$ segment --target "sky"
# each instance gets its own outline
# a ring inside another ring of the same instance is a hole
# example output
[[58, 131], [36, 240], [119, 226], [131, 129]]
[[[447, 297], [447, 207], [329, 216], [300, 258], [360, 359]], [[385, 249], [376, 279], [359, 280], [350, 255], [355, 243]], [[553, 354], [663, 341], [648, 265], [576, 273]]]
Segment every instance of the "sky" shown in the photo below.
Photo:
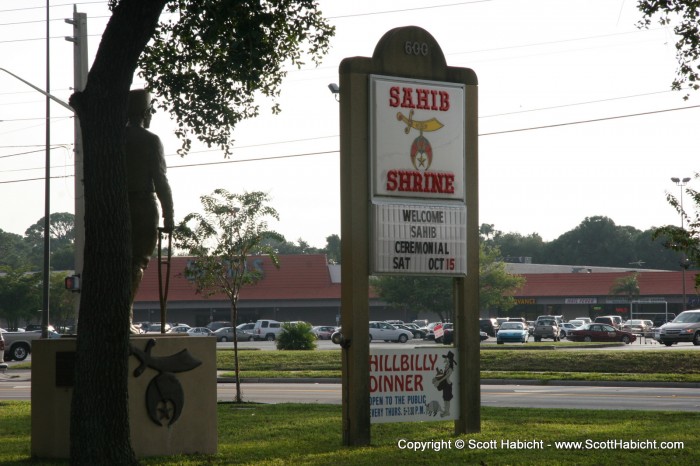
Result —
[[[682, 93], [669, 90], [676, 71], [673, 29], [654, 25], [648, 30], [638, 30], [636, 0], [402, 0], [319, 1], [320, 9], [336, 28], [330, 52], [319, 67], [291, 68], [282, 86], [281, 115], [271, 115], [272, 101], [260, 99], [261, 115], [236, 127], [234, 153], [226, 160], [221, 152], [195, 143], [190, 155], [180, 158], [174, 120], [161, 111], [155, 114], [150, 128], [163, 141], [175, 206], [176, 223], [190, 212], [201, 211], [200, 197], [222, 187], [232, 192], [267, 191], [281, 218], [270, 226], [291, 241], [303, 240], [315, 247], [325, 247], [325, 237], [340, 233], [339, 160], [339, 106], [327, 86], [338, 81], [338, 66], [344, 57], [371, 56], [378, 41], [390, 28], [418, 25], [434, 35], [450, 66], [472, 68], [479, 79], [479, 221], [505, 233], [538, 234], [547, 242], [578, 226], [586, 217], [607, 216], [617, 224], [643, 229], [680, 222], [679, 216], [666, 201], [667, 193], [679, 196], [682, 190], [669, 179], [692, 177], [698, 169], [700, 92], [684, 102]], [[0, 70], [0, 229], [20, 235], [45, 215], [45, 99], [41, 94]], [[46, 2], [42, 0], [0, 0], [0, 67], [46, 90]], [[50, 212], [74, 212], [73, 141], [73, 114], [57, 104], [50, 104], [51, 177]], [[72, 45], [63, 38], [72, 34], [72, 26], [63, 21], [72, 16], [74, 3], [54, 0], [49, 7], [49, 92], [67, 102], [73, 84]], [[76, 1], [78, 11], [87, 13], [90, 65], [110, 13], [104, 1]], [[700, 190], [700, 180], [692, 179], [688, 186]], [[144, 87], [137, 76], [132, 88]]]

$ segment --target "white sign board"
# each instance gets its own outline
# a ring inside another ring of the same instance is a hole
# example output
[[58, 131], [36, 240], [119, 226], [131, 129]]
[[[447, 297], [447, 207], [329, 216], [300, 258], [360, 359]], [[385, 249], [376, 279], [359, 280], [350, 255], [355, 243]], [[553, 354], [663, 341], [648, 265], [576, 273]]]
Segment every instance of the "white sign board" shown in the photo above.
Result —
[[370, 79], [370, 127], [373, 179], [372, 185], [373, 195], [399, 198], [457, 200], [465, 202], [464, 170], [465, 144], [464, 130], [465, 126], [464, 85], [460, 84], [405, 79], [372, 75]]
[[372, 224], [373, 241], [370, 274], [409, 274], [463, 276], [467, 274], [465, 160], [465, 89], [463, 84], [407, 79], [395, 77], [370, 75], [370, 133]]
[[414, 348], [402, 350], [370, 348], [370, 417], [372, 423], [402, 422], [458, 419], [459, 403], [457, 386], [458, 380], [458, 367], [452, 348]]
[[374, 229], [373, 238], [372, 270], [374, 274], [391, 273], [420, 274], [434, 274], [450, 276], [466, 275], [466, 206], [446, 206], [390, 203], [388, 204], [372, 204]]

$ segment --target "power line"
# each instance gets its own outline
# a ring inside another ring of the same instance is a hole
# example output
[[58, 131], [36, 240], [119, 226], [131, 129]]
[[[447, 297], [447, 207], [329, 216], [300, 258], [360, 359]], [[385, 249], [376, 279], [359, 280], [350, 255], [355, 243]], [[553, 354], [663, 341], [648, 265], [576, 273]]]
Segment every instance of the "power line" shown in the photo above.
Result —
[[700, 105], [695, 105], [693, 106], [683, 107], [645, 112], [608, 117], [604, 117], [595, 119], [583, 120], [573, 122], [561, 123], [517, 129], [492, 132], [479, 134], [479, 136], [487, 136], [527, 131], [552, 128], [598, 122], [633, 117], [644, 116], [688, 109], [699, 108]]
[[[700, 104], [695, 106], [682, 107], [645, 112], [592, 119], [547, 125], [537, 126], [478, 134], [478, 136], [489, 136], [512, 133], [554, 128], [568, 126], [635, 117], [652, 115], [696, 108], [700, 108]], [[202, 166], [207, 166], [236, 163], [263, 161], [293, 158], [317, 155], [322, 155], [338, 153], [339, 149], [330, 151], [311, 152], [268, 157], [264, 157], [234, 160], [227, 160], [215, 162], [206, 162], [169, 166], [168, 169], [187, 168]], [[36, 178], [4, 181], [0, 181], [0, 184], [4, 184], [31, 181], [44, 180], [44, 177]], [[64, 175], [56, 178], [71, 177], [75, 175]]]
[[360, 13], [327, 17], [329, 19], [340, 19], [354, 17], [368, 16], [388, 14], [399, 13], [420, 10], [433, 9], [467, 5], [472, 4], [490, 2], [494, 0], [474, 0], [470, 1], [448, 4], [436, 5], [432, 5], [420, 7], [409, 8], [405, 8], [394, 10], [389, 10], [376, 12]]
[[666, 90], [664, 91], [656, 91], [645, 93], [625, 96], [613, 97], [604, 99], [600, 99], [559, 105], [522, 110], [519, 110], [511, 112], [507, 112], [496, 114], [478, 116], [480, 118], [488, 118], [526, 113], [546, 110], [550, 110], [597, 103], [602, 103], [611, 101], [628, 99], [640, 97], [644, 97], [671, 92], [674, 92], [671, 90]]
[[[54, 8], [66, 6], [80, 5], [97, 4], [105, 4], [104, 0], [99, 1], [72, 2], [69, 3], [49, 5], [49, 8]], [[35, 10], [39, 9], [40, 10], [46, 10], [46, 5], [41, 6], [15, 8], [13, 8], [0, 10], [0, 13], [22, 11]]]

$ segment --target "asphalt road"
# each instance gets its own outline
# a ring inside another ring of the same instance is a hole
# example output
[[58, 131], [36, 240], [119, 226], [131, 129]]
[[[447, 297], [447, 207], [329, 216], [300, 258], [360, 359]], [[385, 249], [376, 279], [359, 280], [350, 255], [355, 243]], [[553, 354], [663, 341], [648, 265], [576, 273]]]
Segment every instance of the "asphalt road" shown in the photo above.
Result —
[[[554, 385], [539, 386], [535, 385], [482, 385], [481, 396], [482, 406], [557, 408], [661, 410], [700, 411], [700, 388], [636, 387], [627, 385], [615, 387], [610, 386]], [[244, 401], [268, 403], [295, 402], [341, 404], [341, 384], [301, 383], [241, 383]], [[30, 382], [27, 375], [19, 378], [10, 378], [0, 374], [0, 400], [30, 400]], [[604, 348], [604, 350], [659, 350], [670, 351], [684, 349], [700, 349], [692, 344], [682, 344], [666, 347], [651, 340], [642, 340], [629, 345]], [[235, 397], [235, 384], [221, 382], [218, 386], [218, 400], [229, 401]], [[239, 342], [239, 348], [252, 347], [264, 350], [276, 350], [274, 342]], [[420, 340], [410, 340], [405, 347], [432, 345], [436, 343]], [[371, 342], [372, 347], [404, 347], [400, 343]], [[337, 349], [330, 341], [319, 341], [318, 350]], [[494, 338], [482, 342], [482, 346], [496, 345]], [[218, 348], [230, 347], [233, 343], [217, 343]], [[521, 346], [521, 344], [510, 344], [506, 346]], [[10, 366], [17, 364], [11, 361]]]
[[[481, 402], [483, 406], [549, 408], [639, 410], [700, 411], [700, 390], [696, 388], [640, 387], [586, 386], [569, 386], [481, 385]], [[241, 383], [241, 390], [243, 401], [266, 403], [281, 403], [285, 402], [308, 403], [341, 404], [341, 384], [273, 383]], [[232, 401], [235, 396], [235, 386], [231, 384], [218, 384], [218, 401]]]
[[[553, 408], [653, 410], [688, 411], [700, 411], [700, 389], [691, 387], [679, 388], [661, 387], [554, 385], [539, 386], [533, 385], [489, 385], [481, 385], [481, 402], [483, 406]], [[272, 403], [308, 403], [341, 404], [341, 384], [335, 383], [241, 383], [242, 399], [249, 402]], [[28, 377], [12, 378], [0, 375], [0, 400], [31, 400], [31, 384]], [[218, 401], [232, 401], [235, 397], [235, 383], [218, 383]]]
[[[585, 349], [590, 350], [621, 350], [625, 351], [646, 350], [700, 350], [700, 346], [695, 346], [691, 343], [681, 343], [668, 347], [660, 344], [651, 338], [641, 338], [636, 341], [628, 345], [593, 347]], [[436, 345], [435, 341], [429, 341], [418, 339], [413, 339], [404, 344], [393, 342], [373, 341], [370, 343], [371, 347], [384, 347], [391, 348], [416, 347], [428, 345]], [[275, 342], [262, 341], [238, 342], [239, 348], [254, 348], [262, 350], [276, 350]], [[495, 338], [490, 338], [480, 343], [482, 347], [500, 347], [505, 348], [510, 347], [533, 346], [532, 340], [525, 344], [517, 343], [510, 343], [503, 345], [497, 345]], [[316, 349], [321, 350], [339, 349], [339, 346], [334, 344], [328, 340], [318, 340]], [[560, 343], [564, 349], [569, 344], [572, 350], [581, 349], [578, 343], [562, 340]], [[217, 343], [217, 348], [232, 348], [234, 343], [228, 342], [226, 343]], [[543, 340], [540, 344], [547, 344], [551, 340]]]

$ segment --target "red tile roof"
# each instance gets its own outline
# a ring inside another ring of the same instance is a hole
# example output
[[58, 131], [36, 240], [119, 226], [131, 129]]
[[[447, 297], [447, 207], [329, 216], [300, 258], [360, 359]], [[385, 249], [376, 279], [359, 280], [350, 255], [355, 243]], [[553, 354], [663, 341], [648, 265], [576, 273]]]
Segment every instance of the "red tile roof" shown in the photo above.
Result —
[[[291, 300], [340, 299], [340, 283], [332, 283], [325, 255], [279, 255], [280, 269], [275, 268], [268, 256], [256, 256], [248, 258], [248, 265], [252, 267], [261, 260], [264, 277], [258, 284], [243, 286], [238, 299], [247, 301], [266, 300]], [[517, 297], [568, 297], [609, 296], [611, 288], [619, 278], [629, 275], [629, 272], [611, 272], [609, 273], [565, 273], [523, 274], [527, 281], [522, 289], [513, 294]], [[681, 272], [639, 272], [638, 277], [640, 297], [678, 295], [682, 294]], [[184, 277], [184, 270], [189, 257], [173, 257], [168, 298], [169, 302], [202, 300], [204, 296], [196, 294], [193, 284]], [[137, 302], [159, 302], [157, 260], [153, 259], [146, 272], [136, 298]], [[694, 279], [697, 271], [687, 271], [686, 276], [686, 294], [696, 294]], [[228, 300], [224, 294], [217, 294], [209, 298], [215, 300]], [[370, 297], [377, 297], [371, 292]]]
[[[239, 300], [286, 300], [309, 299], [340, 299], [340, 283], [332, 283], [325, 255], [279, 255], [280, 269], [276, 268], [268, 256], [253, 256], [248, 259], [248, 267], [254, 267], [261, 262], [264, 278], [256, 284], [243, 286], [239, 296]], [[201, 300], [203, 295], [196, 295], [193, 283], [185, 278], [184, 271], [189, 257], [172, 257], [168, 298], [169, 302]], [[158, 266], [157, 259], [153, 259], [146, 270], [135, 300], [141, 302], [151, 301], [158, 302]], [[228, 300], [224, 294], [216, 294], [209, 298], [215, 300]]]
[[[618, 279], [629, 275], [629, 273], [575, 273], [553, 274], [525, 274], [526, 282], [523, 288], [515, 293], [515, 296], [520, 297], [602, 296], [611, 295], [610, 290]], [[682, 295], [682, 281], [681, 272], [640, 272], [637, 276], [641, 296]], [[686, 293], [695, 294], [695, 271], [688, 271], [685, 278], [686, 284]]]

